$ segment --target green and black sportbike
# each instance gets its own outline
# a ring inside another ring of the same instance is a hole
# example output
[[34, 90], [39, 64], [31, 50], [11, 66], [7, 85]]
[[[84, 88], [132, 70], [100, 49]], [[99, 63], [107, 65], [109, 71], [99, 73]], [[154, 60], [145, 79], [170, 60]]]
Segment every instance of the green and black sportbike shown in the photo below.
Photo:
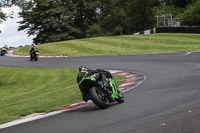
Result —
[[85, 75], [79, 83], [80, 86], [80, 83], [83, 87], [84, 85], [84, 91], [89, 98], [90, 99], [92, 100], [94, 104], [98, 106], [99, 108], [104, 109], [108, 108], [109, 104], [116, 101], [119, 103], [123, 103], [124, 101], [124, 97], [122, 93], [118, 89], [113, 79], [111, 78], [107, 78], [106, 81], [109, 84], [106, 86], [104, 86], [102, 82], [103, 81], [97, 81], [97, 78], [95, 78], [99, 75], [97, 74], [90, 75], [92, 76]]

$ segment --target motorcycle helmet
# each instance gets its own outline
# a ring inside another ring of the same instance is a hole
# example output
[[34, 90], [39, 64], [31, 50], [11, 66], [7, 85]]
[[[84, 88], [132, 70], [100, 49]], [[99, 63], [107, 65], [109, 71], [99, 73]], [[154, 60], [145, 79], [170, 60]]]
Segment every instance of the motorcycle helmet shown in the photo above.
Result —
[[89, 69], [85, 66], [80, 66], [79, 69], [79, 71], [87, 71]]

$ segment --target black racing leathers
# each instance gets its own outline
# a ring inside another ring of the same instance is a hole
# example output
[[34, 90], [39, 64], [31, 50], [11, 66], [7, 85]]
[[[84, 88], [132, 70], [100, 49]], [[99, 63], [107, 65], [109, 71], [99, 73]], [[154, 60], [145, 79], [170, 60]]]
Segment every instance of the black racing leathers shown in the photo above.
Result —
[[86, 76], [90, 76], [94, 74], [97, 74], [98, 75], [96, 79], [98, 81], [102, 81], [104, 85], [105, 84], [108, 82], [106, 82], [106, 78], [112, 78], [112, 77], [111, 73], [105, 70], [101, 69], [89, 69], [86, 71], [80, 71], [78, 74], [77, 78], [77, 82], [79, 86], [82, 96], [83, 100], [85, 101], [89, 100], [88, 99], [86, 95], [86, 92], [83, 91], [85, 90], [83, 85], [82, 87], [82, 84], [79, 84], [82, 79]]
[[30, 51], [31, 56], [35, 51], [36, 53], [37, 49], [36, 47], [32, 47]]

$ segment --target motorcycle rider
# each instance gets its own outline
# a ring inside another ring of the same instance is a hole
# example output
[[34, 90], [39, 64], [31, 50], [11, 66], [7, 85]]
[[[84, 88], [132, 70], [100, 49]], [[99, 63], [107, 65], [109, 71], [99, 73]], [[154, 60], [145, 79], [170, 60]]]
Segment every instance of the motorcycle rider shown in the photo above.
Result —
[[33, 53], [37, 51], [36, 45], [34, 44], [33, 44], [31, 50], [30, 51], [30, 55], [35, 54]]
[[[101, 69], [89, 69], [85, 66], [80, 66], [79, 68], [79, 72], [77, 78], [77, 82], [82, 95], [83, 101], [87, 102], [89, 99], [88, 95], [84, 94], [87, 92], [84, 92], [85, 88], [84, 90], [84, 86], [81, 85], [80, 82], [83, 78], [83, 77], [88, 75], [89, 76], [95, 74], [97, 75], [97, 79], [95, 80], [100, 81], [102, 81], [102, 86], [107, 87], [105, 88], [110, 88], [107, 86], [111, 86], [108, 83], [107, 78], [112, 78], [112, 77], [111, 73], [105, 70]], [[112, 94], [112, 90], [108, 90], [110, 94], [111, 92]]]

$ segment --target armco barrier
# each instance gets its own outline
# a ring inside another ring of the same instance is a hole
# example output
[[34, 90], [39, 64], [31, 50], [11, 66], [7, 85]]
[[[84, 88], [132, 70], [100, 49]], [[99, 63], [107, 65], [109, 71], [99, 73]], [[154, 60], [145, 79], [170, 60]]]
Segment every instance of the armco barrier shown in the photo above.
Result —
[[183, 27], [157, 27], [156, 29], [156, 33], [198, 33], [199, 35], [200, 31], [200, 26], [187, 26]]
[[145, 34], [155, 34], [156, 32], [156, 28], [153, 28], [153, 29], [142, 31], [135, 33], [134, 34], [134, 35]]

